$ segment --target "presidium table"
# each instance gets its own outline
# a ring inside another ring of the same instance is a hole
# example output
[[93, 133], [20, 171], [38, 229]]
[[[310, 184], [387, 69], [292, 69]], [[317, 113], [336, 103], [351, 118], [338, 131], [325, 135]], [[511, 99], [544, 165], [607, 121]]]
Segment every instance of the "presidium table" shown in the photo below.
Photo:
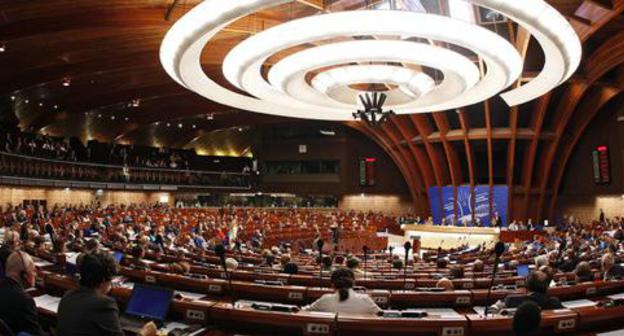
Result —
[[488, 227], [466, 227], [450, 226], [428, 225], [405, 224], [401, 226], [404, 232], [404, 236], [406, 240], [413, 241], [420, 240], [420, 247], [426, 249], [436, 249], [439, 247], [446, 249], [454, 248], [463, 245], [475, 246], [484, 243], [488, 246], [496, 243], [499, 239], [501, 229]]
[[[405, 224], [400, 226], [404, 232], [404, 237], [405, 241], [413, 241], [420, 240], [420, 248], [427, 249], [437, 249], [439, 246], [445, 249], [454, 248], [463, 245], [474, 246], [485, 243], [487, 247], [493, 246], [498, 240], [509, 243], [519, 240], [523, 241], [532, 239], [537, 235], [544, 235], [546, 231], [509, 231], [504, 229], [489, 227], [467, 227], [451, 226], [429, 225]], [[546, 230], [553, 229], [548, 227]]]

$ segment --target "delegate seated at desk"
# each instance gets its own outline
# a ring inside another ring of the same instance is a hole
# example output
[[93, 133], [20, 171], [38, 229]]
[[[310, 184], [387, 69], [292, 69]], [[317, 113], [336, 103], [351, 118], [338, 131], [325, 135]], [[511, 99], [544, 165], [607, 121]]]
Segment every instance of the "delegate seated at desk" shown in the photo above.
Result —
[[357, 293], [352, 289], [355, 282], [354, 273], [350, 270], [346, 268], [340, 268], [332, 272], [331, 281], [337, 292], [330, 294], [326, 294], [310, 305], [303, 308], [306, 311], [314, 311], [340, 313], [359, 314], [376, 314], [381, 310], [367, 294], [363, 294]]
[[525, 302], [530, 301], [534, 302], [542, 309], [548, 310], [555, 309], [559, 309], [564, 308], [558, 298], [549, 296], [547, 293], [551, 279], [547, 275], [547, 274], [541, 271], [533, 271], [527, 278], [526, 284], [528, 293], [520, 295], [514, 294], [507, 296], [503, 301], [499, 301], [490, 308], [497, 312], [505, 308], [516, 308]]
[[[114, 299], [107, 295], [111, 288], [111, 280], [117, 272], [117, 265], [110, 254], [103, 252], [98, 252], [91, 254], [85, 254], [80, 265], [80, 287], [67, 292], [61, 300], [58, 311], [58, 334], [66, 336], [101, 335], [124, 336], [120, 323], [118, 306]], [[156, 326], [150, 322], [141, 330], [140, 335], [145, 336], [156, 335]]]
[[33, 335], [40, 335], [44, 334], [38, 320], [38, 316], [34, 300], [26, 293], [25, 289], [34, 286], [36, 275], [36, 268], [34, 262], [28, 254], [20, 251], [15, 251], [9, 255], [6, 261], [6, 277], [0, 285], [0, 296], [2, 299], [2, 304], [0, 304], [0, 317], [15, 334], [23, 332]]

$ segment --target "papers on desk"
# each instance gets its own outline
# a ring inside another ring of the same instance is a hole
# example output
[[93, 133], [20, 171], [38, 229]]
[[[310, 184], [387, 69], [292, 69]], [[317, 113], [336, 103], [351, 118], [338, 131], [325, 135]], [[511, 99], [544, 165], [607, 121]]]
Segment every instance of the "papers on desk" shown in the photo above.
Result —
[[442, 318], [453, 318], [461, 316], [453, 309], [451, 308], [425, 308], [427, 309], [422, 309], [430, 316], [439, 316]]
[[190, 299], [196, 301], [194, 300], [199, 300], [202, 298], [206, 297], [206, 294], [189, 292], [176, 290], [174, 293], [174, 295], [179, 295], [183, 297], [184, 298]]
[[620, 336], [624, 335], [624, 329], [619, 329], [621, 330], [617, 330], [609, 332], [601, 333], [595, 335], [597, 336]]
[[620, 294], [616, 294], [608, 296], [609, 299], [616, 300], [624, 299], [624, 293], [618, 293]]
[[38, 268], [48, 267], [49, 266], [53, 266], [54, 264], [45, 260], [41, 259], [34, 261], [34, 265]]
[[61, 299], [60, 297], [56, 297], [45, 294], [34, 298], [35, 303], [38, 308], [44, 309], [52, 312], [57, 313], [59, 304]]
[[562, 302], [563, 306], [569, 309], [575, 308], [588, 307], [597, 305], [597, 303], [593, 301], [585, 299], [580, 299], [578, 300], [574, 300]]
[[474, 306], [473, 309], [478, 315], [484, 316], [485, 314], [486, 307], [484, 306]]
[[65, 252], [66, 259], [66, 263], [70, 263], [76, 265], [77, 261], [77, 256], [78, 258], [79, 253], [75, 252], [67, 252], [66, 254]]

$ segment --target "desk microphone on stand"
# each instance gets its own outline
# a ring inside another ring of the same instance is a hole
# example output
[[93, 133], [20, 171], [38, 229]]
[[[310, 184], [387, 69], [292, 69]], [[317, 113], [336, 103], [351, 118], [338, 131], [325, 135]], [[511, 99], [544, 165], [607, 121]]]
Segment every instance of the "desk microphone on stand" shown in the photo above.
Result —
[[405, 258], [404, 267], [404, 289], [405, 289], [407, 277], [407, 267], [409, 251], [411, 250], [412, 246], [410, 242], [408, 241], [409, 242], [405, 242], [404, 247], [405, 251], [405, 255], [404, 260]]
[[[492, 287], [494, 282], [500, 260], [501, 255], [504, 253], [505, 249], [505, 244], [500, 241], [495, 244], [495, 245], [493, 253], [495, 254], [495, 260], [494, 262], [492, 276], [488, 290], [486, 304], [489, 304], [489, 302], [491, 294]], [[486, 318], [488, 314], [488, 308], [487, 305], [484, 314]]]
[[322, 239], [318, 239], [317, 242], [317, 246], [319, 253], [319, 288], [322, 288], [323, 281], [322, 276], [323, 269], [322, 266], [323, 252], [322, 250], [324, 245], [324, 241]]
[[364, 278], [366, 281], [367, 277], [367, 262], [369, 247], [365, 245], [361, 248], [363, 249], [364, 259]]
[[231, 275], [227, 268], [225, 257], [226, 252], [225, 247], [221, 244], [219, 244], [214, 247], [214, 251], [215, 253], [220, 259], [221, 266], [222, 266], [226, 275], [226, 278], [228, 282], [229, 291], [231, 298], [232, 306], [234, 309], [235, 305], [235, 298], [233, 290]]

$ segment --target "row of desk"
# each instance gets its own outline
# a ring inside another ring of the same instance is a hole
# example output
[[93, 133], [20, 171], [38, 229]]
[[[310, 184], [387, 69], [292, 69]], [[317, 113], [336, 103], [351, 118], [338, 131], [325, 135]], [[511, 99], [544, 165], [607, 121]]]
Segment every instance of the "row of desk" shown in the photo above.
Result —
[[[507, 316], [498, 315], [485, 317], [478, 310], [469, 307], [452, 309], [425, 309], [429, 316], [422, 318], [391, 318], [312, 312], [288, 312], [260, 311], [252, 308], [248, 301], [239, 301], [234, 304], [181, 294], [175, 298], [171, 307], [170, 316], [172, 320], [218, 326], [218, 328], [238, 332], [248, 332], [253, 335], [355, 335], [359, 336], [374, 335], [433, 335], [437, 336], [492, 335], [503, 335], [510, 332], [512, 319]], [[542, 312], [542, 327], [544, 335], [559, 334], [593, 334], [592, 330], [607, 330], [616, 328], [624, 323], [624, 306], [606, 307], [597, 304], [604, 296], [592, 301], [584, 300], [586, 304], [576, 304], [573, 308], [547, 311]], [[74, 288], [75, 284], [71, 278], [52, 273], [42, 272], [43, 281], [42, 288], [46, 293], [62, 294], [65, 290]], [[115, 287], [110, 293], [123, 306], [129, 298], [132, 289], [125, 287]], [[56, 311], [39, 307], [42, 314], [54, 318]], [[623, 299], [624, 295], [614, 295], [611, 299]]]

